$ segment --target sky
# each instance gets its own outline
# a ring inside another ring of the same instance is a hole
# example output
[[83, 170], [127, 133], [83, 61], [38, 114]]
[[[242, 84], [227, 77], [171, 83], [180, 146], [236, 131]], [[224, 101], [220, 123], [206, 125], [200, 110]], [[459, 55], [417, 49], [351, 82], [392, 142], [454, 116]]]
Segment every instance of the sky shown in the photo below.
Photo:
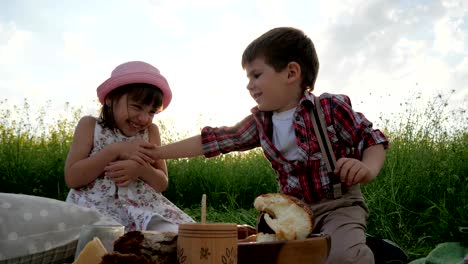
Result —
[[49, 117], [53, 118], [68, 113], [64, 103], [83, 109], [86, 114], [96, 114], [98, 110], [96, 88], [109, 77], [112, 70], [122, 62], [137, 60], [145, 61], [157, 67], [168, 80], [173, 92], [173, 100], [170, 106], [156, 118], [168, 124], [175, 132], [198, 132], [202, 126], [233, 125], [247, 115], [255, 103], [246, 89], [247, 79], [240, 62], [245, 47], [258, 36], [275, 27], [290, 26], [303, 30], [315, 43], [320, 62], [320, 70], [314, 93], [330, 92], [349, 95], [356, 110], [362, 112], [376, 124], [402, 110], [401, 104], [418, 92], [424, 97], [431, 98], [439, 94], [450, 94], [450, 106], [468, 109], [468, 0], [283, 0], [61, 0], [0, 0], [0, 102], [3, 106], [20, 105], [26, 99], [33, 109], [47, 105]]

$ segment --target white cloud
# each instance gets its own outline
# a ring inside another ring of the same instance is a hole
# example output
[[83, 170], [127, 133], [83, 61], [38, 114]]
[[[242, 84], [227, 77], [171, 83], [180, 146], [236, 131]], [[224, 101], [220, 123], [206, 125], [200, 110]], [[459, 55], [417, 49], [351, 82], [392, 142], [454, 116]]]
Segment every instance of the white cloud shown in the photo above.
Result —
[[321, 62], [321, 68], [317, 85], [317, 94], [325, 91], [345, 93], [351, 96], [354, 106], [366, 113], [377, 122], [380, 112], [384, 112], [388, 115], [400, 108], [400, 104], [419, 91], [425, 99], [433, 97], [439, 92], [461, 89], [468, 81], [468, 69], [461, 63], [454, 73], [454, 66], [440, 54], [435, 54], [433, 36], [437, 21], [445, 21], [445, 24], [439, 24], [437, 33], [439, 44], [440, 50], [447, 51], [466, 52], [466, 30], [460, 27], [467, 27], [460, 22], [465, 12], [455, 12], [461, 2], [450, 9], [435, 1], [425, 2], [400, 2], [377, 0], [379, 1], [329, 1], [324, 5], [333, 8], [327, 9], [329, 22], [316, 41]]
[[[456, 72], [463, 73], [464, 73], [465, 76], [463, 77], [468, 77], [468, 57], [465, 57], [461, 63], [456, 66]], [[466, 80], [468, 81], [468, 79]], [[466, 83], [468, 84], [468, 82]]]
[[25, 50], [32, 38], [32, 32], [24, 30], [18, 29], [14, 23], [11, 23], [5, 26], [0, 24], [0, 31], [4, 37], [3, 36], [0, 40], [2, 44], [0, 44], [0, 65], [8, 65], [15, 64], [19, 61], [23, 59]]
[[463, 31], [461, 28], [463, 21], [462, 19], [452, 19], [449, 17], [444, 17], [436, 22], [434, 26], [435, 37], [434, 44], [435, 49], [443, 54], [446, 54], [452, 52], [456, 52], [460, 53], [464, 51], [465, 40]]
[[[384, 107], [391, 113], [411, 92], [420, 89], [430, 96], [438, 89], [457, 89], [457, 95], [464, 96], [468, 93], [468, 60], [466, 56], [466, 40], [468, 36], [465, 23], [468, 4], [466, 0], [397, 1], [379, 0], [282, 1], [276, 0], [239, 1], [229, 0], [153, 0], [117, 1], [112, 12], [105, 12], [105, 5], [83, 3], [83, 8], [72, 12], [62, 12], [71, 9], [70, 4], [48, 10], [47, 16], [55, 22], [32, 17], [27, 23], [35, 26], [28, 28], [17, 22], [6, 24], [0, 24], [0, 90], [8, 86], [7, 94], [35, 97], [40, 102], [49, 99], [60, 102], [69, 101], [75, 104], [89, 105], [95, 98], [95, 87], [107, 77], [115, 66], [127, 59], [141, 59], [157, 65], [173, 87], [174, 100], [168, 111], [163, 112], [159, 118], [174, 118], [176, 125], [189, 124], [186, 128], [195, 128], [201, 120], [214, 119], [209, 125], [228, 125], [248, 113], [254, 102], [245, 90], [246, 77], [240, 65], [241, 53], [252, 40], [272, 27], [280, 25], [297, 26], [312, 38], [317, 47], [321, 64], [316, 92], [342, 92], [350, 95], [355, 106], [366, 114], [375, 115]], [[39, 84], [51, 91], [51, 95], [35, 93]], [[39, 8], [30, 7], [32, 13], [40, 12]], [[43, 61], [48, 58], [48, 67], [42, 67]], [[89, 12], [82, 12], [88, 8], [94, 8]], [[55, 21], [65, 21], [56, 26]], [[8, 67], [14, 62], [16, 67]], [[128, 16], [121, 20], [123, 14]]]
[[362, 0], [330, 0], [328, 1], [324, 1], [324, 3], [321, 3], [322, 5], [319, 13], [327, 14], [328, 22], [332, 23], [336, 23], [340, 21], [343, 16], [354, 16], [357, 10], [359, 10], [362, 5], [368, 1]]
[[442, 4], [448, 11], [451, 15], [459, 16], [463, 16], [466, 11], [467, 13], [468, 9], [468, 2], [465, 0], [441, 0]]
[[62, 55], [63, 55], [65, 59], [73, 61], [86, 62], [93, 61], [96, 56], [96, 51], [91, 46], [88, 42], [85, 33], [69, 32], [63, 32], [63, 51]]
[[[0, 81], [0, 87], [2, 91], [0, 98], [4, 97], [8, 98], [11, 103], [17, 104], [26, 98], [30, 98], [31, 103], [42, 103], [48, 99], [46, 93], [44, 93], [44, 87], [38, 87], [38, 85], [31, 76], [23, 75], [22, 78], [15, 78], [3, 77]], [[21, 94], [23, 96], [17, 96]]]
[[81, 16], [77, 18], [78, 24], [82, 25], [83, 26], [92, 26], [97, 24], [97, 20], [96, 17], [90, 16]]
[[[243, 23], [242, 18], [233, 14], [225, 14], [219, 20], [209, 31], [201, 32], [194, 38], [187, 38], [180, 51], [172, 64], [166, 64], [162, 70], [168, 79], [173, 89], [174, 100], [168, 110], [164, 112], [160, 118], [164, 116], [174, 118], [176, 126], [183, 126], [183, 130], [198, 130], [198, 126], [207, 124], [214, 125], [227, 125], [242, 118], [249, 113], [249, 109], [254, 105], [245, 89], [246, 77], [240, 65], [241, 55], [245, 47], [251, 39], [250, 35], [257, 35], [252, 33], [244, 32], [245, 27], [239, 25]], [[231, 37], [236, 36], [235, 42]], [[210, 41], [215, 37], [216, 41]], [[214, 112], [213, 109], [220, 109]]]
[[[198, 1], [184, 0], [177, 1], [167, 0], [153, 0], [147, 2], [144, 9], [146, 14], [152, 21], [155, 26], [174, 36], [179, 37], [187, 36], [191, 33], [189, 29], [201, 21], [207, 18], [207, 16], [219, 14], [216, 10], [220, 9], [231, 1], [228, 0], [220, 1], [212, 0], [202, 0]], [[194, 19], [200, 19], [200, 21], [191, 21], [187, 20], [187, 16]], [[212, 12], [208, 11], [210, 10], [215, 10]]]
[[292, 2], [288, 2], [279, 0], [255, 0], [255, 6], [257, 10], [259, 17], [263, 19], [265, 23], [273, 26], [277, 26], [284, 23], [289, 20], [288, 15], [284, 11], [288, 6]]
[[170, 4], [178, 1], [172, 1], [168, 2], [164, 1], [156, 4], [151, 9], [151, 7], [146, 10], [147, 14], [153, 22], [155, 26], [168, 32], [175, 36], [183, 36], [186, 32], [186, 27], [183, 22], [176, 14], [180, 11], [175, 4]]
[[453, 86], [456, 91], [456, 96], [464, 98], [466, 100], [468, 100], [468, 57], [465, 57], [462, 62], [459, 63], [455, 68], [454, 72], [452, 76], [452, 82]]
[[399, 73], [407, 71], [407, 68], [417, 68], [418, 65], [415, 65], [415, 61], [419, 61], [419, 58], [424, 57], [428, 49], [428, 45], [426, 41], [421, 40], [417, 40], [411, 41], [405, 37], [401, 37], [395, 44], [389, 57], [390, 64], [393, 64], [392, 70], [399, 74]]

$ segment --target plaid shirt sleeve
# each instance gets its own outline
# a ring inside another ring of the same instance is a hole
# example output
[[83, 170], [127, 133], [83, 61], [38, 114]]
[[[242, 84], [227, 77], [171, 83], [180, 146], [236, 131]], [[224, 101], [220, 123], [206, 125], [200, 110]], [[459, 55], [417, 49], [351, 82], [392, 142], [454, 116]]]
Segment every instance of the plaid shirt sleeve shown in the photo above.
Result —
[[332, 109], [335, 122], [335, 125], [341, 137], [351, 145], [355, 147], [361, 157], [364, 150], [373, 145], [383, 144], [384, 148], [388, 149], [388, 141], [385, 135], [379, 129], [373, 129], [373, 125], [362, 113], [354, 111], [351, 106], [351, 102], [349, 97], [344, 95], [337, 95], [332, 97], [333, 111]]
[[256, 122], [252, 114], [250, 115], [234, 126], [230, 127], [225, 126], [216, 128], [210, 127], [204, 127], [201, 133], [203, 149], [205, 157], [213, 157], [218, 155], [235, 151], [240, 151], [252, 149], [260, 146], [259, 135]]

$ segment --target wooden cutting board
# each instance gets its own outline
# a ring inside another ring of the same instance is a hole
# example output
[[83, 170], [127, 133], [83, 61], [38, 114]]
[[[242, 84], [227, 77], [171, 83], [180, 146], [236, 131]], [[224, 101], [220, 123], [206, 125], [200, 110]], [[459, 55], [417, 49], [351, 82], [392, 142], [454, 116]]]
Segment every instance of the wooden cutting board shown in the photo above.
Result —
[[331, 240], [329, 236], [316, 235], [318, 236], [300, 240], [265, 242], [242, 242], [238, 243], [238, 263], [245, 264], [273, 264], [310, 263], [325, 263], [329, 253]]

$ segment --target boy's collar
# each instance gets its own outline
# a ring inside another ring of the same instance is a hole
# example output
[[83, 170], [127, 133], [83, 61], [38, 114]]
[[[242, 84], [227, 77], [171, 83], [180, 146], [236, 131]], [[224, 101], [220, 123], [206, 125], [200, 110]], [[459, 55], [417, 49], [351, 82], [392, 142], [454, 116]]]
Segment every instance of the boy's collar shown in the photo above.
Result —
[[310, 103], [313, 105], [315, 100], [315, 95], [313, 95], [311, 91], [305, 90], [303, 95], [299, 102], [299, 105], [306, 105]]

